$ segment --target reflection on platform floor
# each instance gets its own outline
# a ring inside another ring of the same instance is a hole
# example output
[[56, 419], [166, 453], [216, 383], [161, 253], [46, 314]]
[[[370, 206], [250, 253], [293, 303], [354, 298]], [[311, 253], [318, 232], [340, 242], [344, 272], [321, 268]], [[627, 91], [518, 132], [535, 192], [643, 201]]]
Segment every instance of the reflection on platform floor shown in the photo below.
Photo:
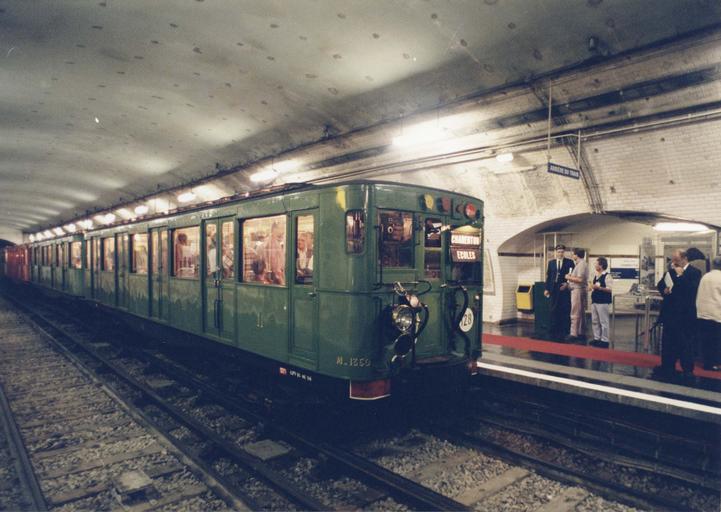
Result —
[[[559, 343], [532, 339], [534, 331], [533, 323], [521, 322], [501, 325], [495, 324], [484, 324], [484, 354], [497, 354], [565, 366], [585, 369], [603, 373], [621, 375], [650, 380], [653, 368], [661, 363], [658, 354], [649, 353], [634, 341], [635, 326], [633, 318], [617, 318], [616, 333], [612, 349], [597, 348], [589, 345], [590, 337], [586, 341], [566, 342]], [[671, 383], [695, 388], [721, 392], [721, 372], [703, 370], [698, 359], [692, 380], [681, 380], [681, 374]]]

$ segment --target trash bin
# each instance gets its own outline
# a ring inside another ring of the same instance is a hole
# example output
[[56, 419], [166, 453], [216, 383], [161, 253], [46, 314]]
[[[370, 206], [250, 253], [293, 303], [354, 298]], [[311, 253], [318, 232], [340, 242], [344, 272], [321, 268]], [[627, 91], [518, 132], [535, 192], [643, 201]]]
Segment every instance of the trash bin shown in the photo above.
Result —
[[534, 309], [534, 338], [539, 339], [550, 339], [550, 300], [544, 297], [545, 283], [541, 281], [534, 283], [533, 289]]
[[533, 296], [533, 286], [529, 284], [518, 284], [516, 292], [516, 297], [517, 309], [522, 312], [527, 313], [533, 312], [533, 307], [534, 303]]

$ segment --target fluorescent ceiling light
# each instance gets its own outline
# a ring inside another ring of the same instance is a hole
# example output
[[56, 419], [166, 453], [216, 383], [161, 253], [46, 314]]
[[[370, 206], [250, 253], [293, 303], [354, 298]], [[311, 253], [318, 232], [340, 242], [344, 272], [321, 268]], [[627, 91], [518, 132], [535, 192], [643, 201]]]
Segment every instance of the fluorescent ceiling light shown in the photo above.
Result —
[[119, 216], [120, 215], [123, 219], [127, 220], [132, 218], [133, 217], [133, 213], [129, 210], [126, 208], [122, 208], [117, 210], [116, 210]]
[[65, 233], [63, 229], [59, 227], [56, 227], [52, 229], [54, 231], [56, 235], [62, 235]]
[[88, 219], [80, 221], [77, 223], [83, 228], [87, 230], [92, 228], [93, 224], [92, 220]]
[[496, 154], [496, 159], [498, 162], [507, 163], [513, 161], [514, 157], [513, 153], [512, 152], [508, 152], [506, 153], [501, 153], [497, 155]]
[[42, 234], [43, 233], [39, 233], [36, 235], [36, 239], [39, 241], [42, 241], [44, 238]]
[[149, 209], [150, 208], [146, 205], [140, 205], [136, 207], [135, 206], [134, 212], [138, 215], [144, 215], [148, 213]]
[[34, 242], [35, 240], [35, 236], [34, 234], [30, 234], [29, 237], [30, 242]]
[[76, 230], [76, 226], [74, 223], [70, 223], [72, 224], [69, 224], [64, 227], [67, 232], [74, 233]]
[[277, 170], [272, 169], [267, 169], [257, 172], [250, 176], [250, 180], [256, 183], [270, 181], [276, 178], [279, 174]]
[[393, 138], [392, 142], [394, 146], [403, 147], [415, 146], [420, 144], [438, 142], [448, 137], [448, 133], [442, 130], [438, 127], [436, 121], [431, 124], [422, 124], [408, 129], [401, 135]]
[[707, 231], [710, 229], [708, 227], [702, 224], [697, 223], [679, 222], [658, 222], [654, 227], [655, 231], [668, 232], [700, 232]]
[[297, 160], [290, 159], [279, 162], [275, 163], [270, 167], [279, 173], [289, 172], [293, 171], [299, 168], [300, 164]]
[[47, 230], [43, 232], [43, 235], [48, 238], [52, 237], [53, 235], [53, 233], [49, 230]]
[[116, 219], [116, 216], [112, 213], [108, 213], [103, 217], [103, 221], [105, 224], [109, 224], [113, 223]]
[[178, 201], [182, 203], [186, 203], [191, 201], [195, 199], [196, 195], [192, 192], [186, 192], [177, 196]]

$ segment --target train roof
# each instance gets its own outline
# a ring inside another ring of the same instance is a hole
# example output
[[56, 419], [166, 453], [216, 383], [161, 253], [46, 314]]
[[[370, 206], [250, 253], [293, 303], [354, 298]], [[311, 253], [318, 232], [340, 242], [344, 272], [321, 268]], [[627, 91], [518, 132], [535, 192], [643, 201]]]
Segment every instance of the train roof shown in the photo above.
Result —
[[315, 191], [355, 185], [380, 185], [384, 186], [418, 190], [420, 192], [430, 192], [451, 195], [464, 198], [482, 204], [482, 199], [461, 193], [423, 185], [409, 184], [379, 180], [350, 180], [325, 184], [299, 183], [286, 184], [249, 193], [239, 193], [216, 200], [179, 208], [163, 213], [146, 216], [141, 219], [130, 219], [118, 222], [110, 226], [101, 227], [75, 233], [70, 233], [47, 240], [32, 242], [31, 245], [71, 241], [77, 237], [82, 238], [84, 233], [98, 233], [108, 230], [118, 229], [159, 219], [197, 212], [209, 208], [218, 208], [242, 202], [277, 196], [284, 194], [309, 191]]

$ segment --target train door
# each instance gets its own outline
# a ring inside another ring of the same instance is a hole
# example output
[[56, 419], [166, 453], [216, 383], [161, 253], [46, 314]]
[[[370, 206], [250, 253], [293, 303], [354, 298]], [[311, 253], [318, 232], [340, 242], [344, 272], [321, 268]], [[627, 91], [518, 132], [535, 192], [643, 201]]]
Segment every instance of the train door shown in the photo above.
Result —
[[116, 242], [117, 246], [117, 273], [116, 271], [117, 278], [116, 297], [117, 305], [122, 308], [127, 308], [127, 302], [126, 298], [127, 290], [128, 251], [128, 234], [124, 233], [125, 234], [117, 234], [117, 238]]
[[101, 248], [101, 238], [92, 238], [93, 254], [93, 298], [99, 301], [101, 286], [100, 279], [101, 261], [102, 257]]
[[68, 243], [62, 242], [59, 246], [59, 255], [58, 268], [60, 275], [60, 279], [59, 286], [61, 290], [65, 291], [68, 287], [68, 258], [69, 252]]
[[318, 219], [317, 209], [293, 212], [292, 217], [292, 246], [291, 251], [293, 264], [291, 273], [290, 294], [291, 311], [290, 350], [292, 358], [300, 359], [307, 363], [317, 364], [318, 317], [317, 278], [318, 274], [317, 261], [314, 257], [314, 253], [318, 251], [318, 242], [315, 237], [315, 229]]
[[428, 307], [429, 319], [417, 345], [417, 351], [421, 356], [424, 352], [437, 353], [438, 349], [443, 346], [443, 327], [447, 325], [448, 319], [441, 317], [444, 310], [444, 289], [439, 288], [443, 282], [443, 264], [444, 256], [442, 246], [443, 239], [442, 232], [443, 225], [447, 223], [447, 219], [436, 215], [421, 216], [423, 227], [421, 233], [422, 239], [416, 246], [416, 261], [422, 262], [421, 279], [429, 281], [432, 286], [431, 292], [424, 294], [422, 300]]
[[235, 335], [235, 218], [224, 218], [206, 221], [204, 230], [205, 242], [203, 275], [205, 276], [203, 290], [204, 332], [228, 341], [234, 341]]
[[160, 228], [153, 228], [151, 231], [151, 240], [152, 246], [151, 259], [152, 263], [151, 272], [151, 316], [160, 320], [167, 321], [168, 317], [167, 290], [168, 282], [167, 278], [168, 266], [168, 249], [167, 228], [164, 227]]

